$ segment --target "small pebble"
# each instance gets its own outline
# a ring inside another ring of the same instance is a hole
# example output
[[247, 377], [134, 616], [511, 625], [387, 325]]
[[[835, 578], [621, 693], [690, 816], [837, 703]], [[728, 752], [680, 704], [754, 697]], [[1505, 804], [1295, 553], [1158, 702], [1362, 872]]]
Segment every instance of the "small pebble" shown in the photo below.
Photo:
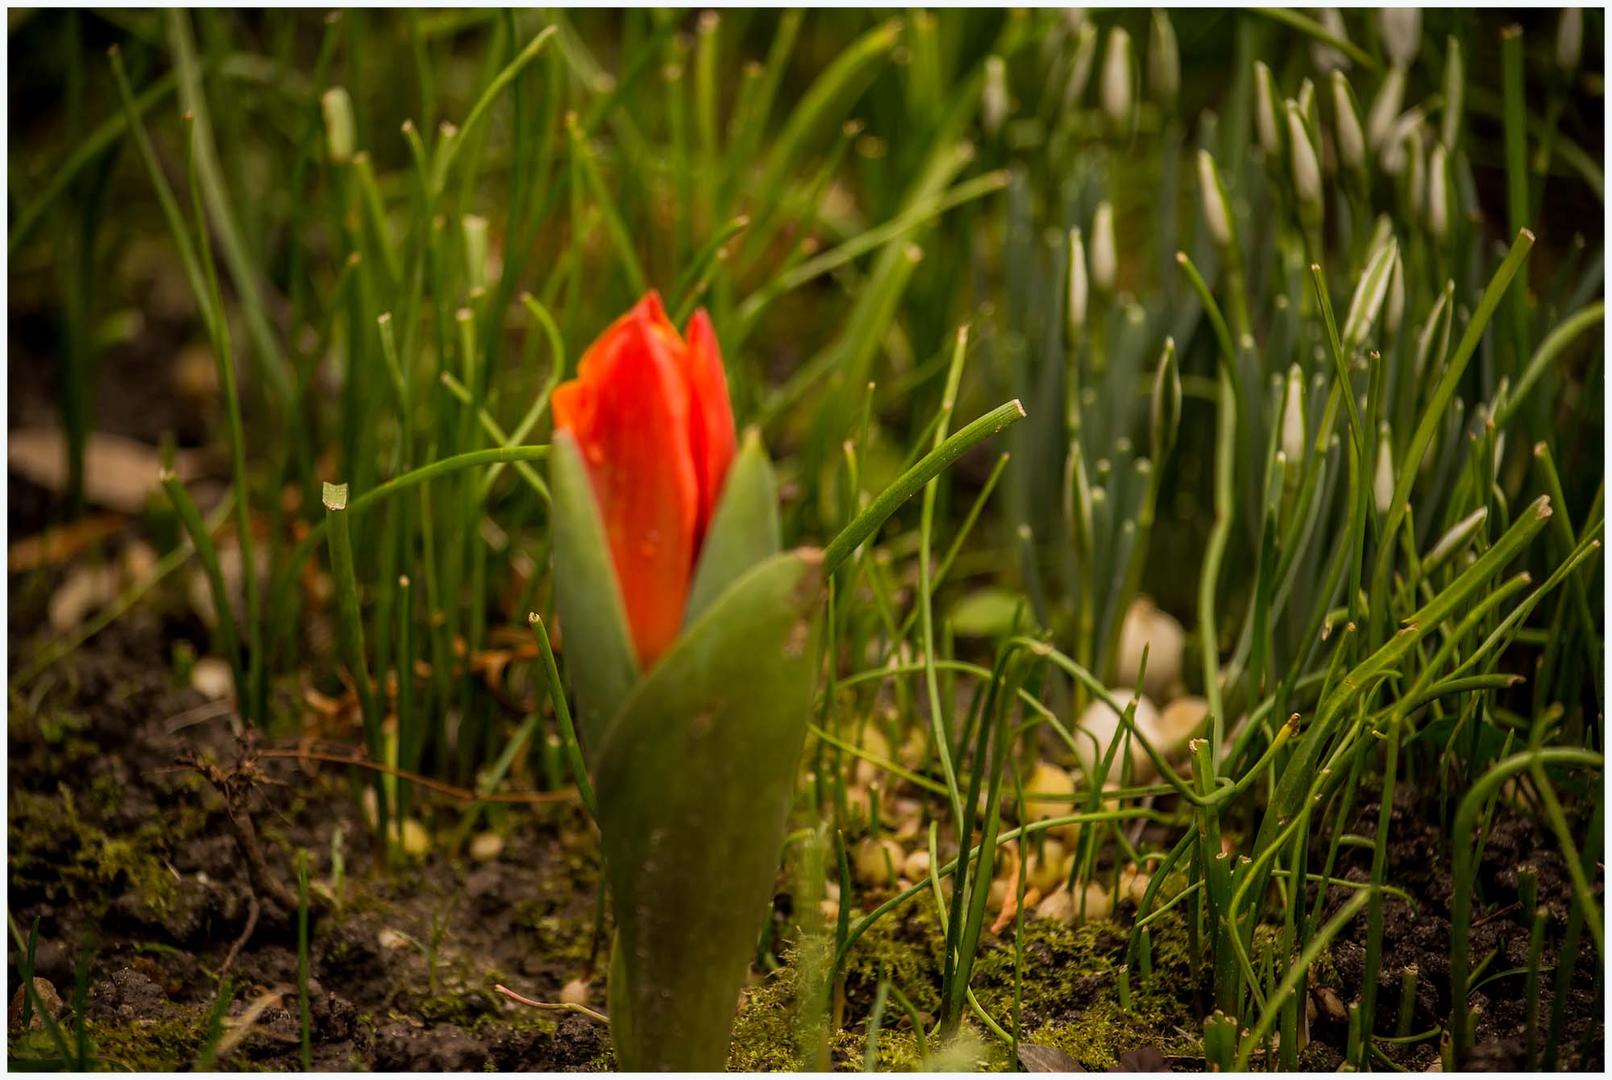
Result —
[[1156, 607], [1147, 597], [1139, 597], [1130, 605], [1122, 629], [1116, 671], [1118, 682], [1134, 686], [1141, 669], [1143, 650], [1147, 649], [1147, 662], [1142, 689], [1146, 694], [1163, 699], [1180, 680], [1185, 634], [1180, 621]]
[[562, 988], [559, 995], [559, 1001], [564, 1004], [581, 1005], [586, 1005], [589, 999], [590, 981], [579, 977], [568, 982]]
[[[46, 979], [35, 976], [33, 983], [37, 1005], [43, 1005], [53, 1018], [60, 1017], [63, 1010], [63, 1003], [53, 985]], [[8, 1015], [8, 1026], [12, 1031], [20, 1029], [25, 992], [25, 988], [19, 984], [11, 1002]], [[36, 1031], [43, 1030], [44, 1025], [41, 1017], [35, 1009], [30, 1016], [30, 1030]]]
[[929, 874], [930, 866], [930, 857], [927, 850], [915, 850], [907, 855], [902, 865], [902, 876], [913, 882], [926, 878]]
[[388, 951], [399, 951], [409, 947], [412, 943], [411, 939], [401, 932], [391, 928], [384, 928], [377, 934], [377, 942], [382, 949]]
[[469, 853], [474, 860], [482, 862], [490, 861], [496, 858], [501, 854], [505, 843], [504, 839], [500, 834], [490, 831], [478, 833], [471, 841], [469, 847]]
[[906, 854], [899, 844], [892, 839], [876, 840], [867, 837], [857, 845], [854, 861], [856, 875], [859, 881], [869, 886], [878, 886], [888, 884], [893, 876], [893, 870], [904, 865]]
[[427, 830], [417, 819], [409, 818], [402, 823], [402, 848], [407, 855], [413, 858], [422, 858], [429, 853], [431, 846], [431, 837]]
[[210, 700], [222, 700], [227, 698], [233, 693], [233, 673], [227, 661], [217, 657], [203, 657], [194, 663], [191, 674], [191, 686]]

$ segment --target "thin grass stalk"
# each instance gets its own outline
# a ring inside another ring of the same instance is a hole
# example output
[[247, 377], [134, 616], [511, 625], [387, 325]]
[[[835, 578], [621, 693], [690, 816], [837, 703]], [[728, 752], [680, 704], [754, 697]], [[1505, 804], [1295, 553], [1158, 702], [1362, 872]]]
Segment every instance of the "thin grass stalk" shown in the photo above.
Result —
[[[358, 700], [367, 749], [372, 761], [386, 761], [381, 717], [375, 698], [375, 688], [370, 678], [349, 527], [350, 510], [347, 484], [328, 484], [324, 486], [323, 500], [327, 513], [329, 551], [337, 601], [341, 645]], [[388, 836], [389, 810], [383, 773], [375, 769], [372, 774], [377, 810], [377, 834], [382, 840], [383, 849]]]

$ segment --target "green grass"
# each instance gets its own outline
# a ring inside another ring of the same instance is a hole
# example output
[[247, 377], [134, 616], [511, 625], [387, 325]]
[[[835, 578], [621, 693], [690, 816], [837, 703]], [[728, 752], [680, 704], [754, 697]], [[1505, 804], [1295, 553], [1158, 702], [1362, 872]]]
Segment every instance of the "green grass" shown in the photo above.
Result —
[[[142, 300], [132, 255], [151, 244], [192, 305], [170, 329], [211, 351], [219, 380], [209, 419], [229, 469], [224, 501], [202, 506], [174, 479], [144, 526], [184, 541], [163, 556], [158, 582], [198, 553], [220, 616], [231, 611], [218, 555], [229, 544], [265, 565], [210, 645], [232, 665], [240, 714], [274, 740], [298, 731], [301, 683], [353, 691], [352, 740], [389, 765], [487, 793], [563, 782], [591, 801], [566, 703], [564, 626], [551, 639], [547, 396], [605, 324], [652, 286], [679, 320], [704, 304], [720, 335], [739, 425], [756, 424], [778, 464], [786, 542], [826, 547], [826, 649], [796, 814], [852, 845], [910, 795], [937, 840], [930, 876], [893, 891], [844, 880], [830, 952], [817, 979], [835, 980], [870, 928], [906, 903], [935, 903], [945, 940], [928, 1054], [967, 1023], [1014, 1043], [1020, 1013], [987, 1012], [970, 988], [1006, 843], [1080, 823], [1068, 878], [1112, 881], [1127, 862], [1155, 863], [1154, 884], [1128, 922], [1124, 998], [1146, 985], [1163, 904], [1186, 915], [1205, 1059], [1224, 1066], [1298, 1067], [1307, 973], [1343, 935], [1365, 946], [1348, 1063], [1364, 1069], [1398, 1062], [1426, 1023], [1400, 1004], [1417, 978], [1383, 950], [1398, 791], [1440, 808], [1441, 862], [1455, 877], [1446, 1067], [1472, 1049], [1470, 920], [1514, 901], [1471, 860], [1499, 815], [1530, 817], [1566, 870], [1565, 923], [1542, 924], [1526, 902], [1528, 1061], [1562, 1064], [1563, 1003], [1572, 965], [1548, 972], [1539, 956], [1604, 942], [1593, 888], [1603, 822], [1603, 235], [1571, 230], [1602, 215], [1599, 12], [1587, 12], [1581, 68], [1558, 66], [1554, 17], [1509, 28], [1487, 12], [1427, 11], [1406, 69], [1373, 12], [1348, 10], [1339, 27], [1293, 11], [1104, 13], [1077, 25], [1060, 12], [635, 12], [35, 13], [13, 20], [12, 94], [34, 93], [42, 118], [13, 133], [11, 293], [52, 320], [74, 482], [58, 509], [76, 514], [97, 386], [114, 358], [98, 331]], [[1154, 745], [1124, 701], [1126, 614], [1144, 593], [1186, 626], [1179, 684], [1208, 705], [1193, 749]], [[1080, 776], [1061, 816], [1035, 824], [1010, 817], [1038, 760], [1072, 764], [1092, 701], [1122, 710], [1110, 793]], [[380, 830], [415, 816], [462, 840], [477, 813], [373, 774]], [[915, 1015], [912, 988], [884, 980], [856, 1053], [869, 1065]], [[135, 589], [71, 637], [24, 654], [15, 693], [147, 594]], [[157, 335], [115, 359], [166, 371]], [[1369, 845], [1368, 881], [1342, 881], [1338, 860]], [[1340, 125], [1366, 126], [1361, 161], [1340, 158]], [[802, 895], [822, 895], [835, 860], [820, 850]], [[541, 769], [522, 749], [553, 741], [568, 767]], [[503, 684], [488, 685], [476, 660], [502, 656]], [[1372, 138], [1384, 90], [1405, 95]], [[1173, 869], [1188, 889], [1165, 900], [1157, 885]], [[1136, 777], [1131, 739], [1161, 776]], [[808, 1060], [834, 1040], [802, 1038]]]

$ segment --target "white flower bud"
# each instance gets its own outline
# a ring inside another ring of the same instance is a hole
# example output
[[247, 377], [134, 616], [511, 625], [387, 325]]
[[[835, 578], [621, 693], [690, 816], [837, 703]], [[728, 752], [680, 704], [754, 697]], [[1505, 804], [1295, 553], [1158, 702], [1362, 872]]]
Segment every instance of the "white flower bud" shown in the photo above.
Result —
[[1380, 149], [1379, 162], [1384, 173], [1390, 176], [1397, 176], [1404, 172], [1409, 161], [1410, 140], [1414, 132], [1417, 137], [1417, 149], [1421, 148], [1419, 129], [1423, 121], [1422, 107], [1418, 106], [1406, 111], [1392, 123]]
[[1404, 96], [1406, 74], [1404, 69], [1396, 67], [1390, 69], [1379, 88], [1368, 115], [1366, 130], [1368, 144], [1374, 153], [1381, 153], [1382, 148], [1400, 111]]
[[1107, 37], [1102, 71], [1100, 92], [1102, 108], [1116, 125], [1129, 124], [1132, 110], [1132, 60], [1129, 33], [1121, 27], [1115, 26], [1110, 29]]
[[1487, 518], [1487, 507], [1480, 507], [1454, 525], [1438, 539], [1423, 560], [1424, 573], [1431, 570], [1462, 547], [1476, 532]]
[[1447, 152], [1443, 143], [1434, 146], [1430, 156], [1428, 171], [1427, 213], [1429, 230], [1436, 239], [1443, 240], [1449, 235], [1448, 193], [1448, 171]]
[[1422, 220], [1426, 201], [1426, 159], [1424, 151], [1424, 144], [1419, 125], [1410, 128], [1402, 144], [1406, 160], [1406, 185], [1410, 216], [1415, 220]]
[[1336, 142], [1339, 160], [1348, 170], [1362, 172], [1365, 166], [1365, 139], [1346, 76], [1340, 71], [1334, 70], [1331, 75], [1336, 131]]
[[1065, 86], [1063, 105], [1067, 109], [1073, 109], [1084, 95], [1092, 70], [1096, 52], [1097, 32], [1095, 25], [1089, 22], [1083, 22], [1075, 33], [1075, 45], [1068, 82]]
[[1379, 514], [1386, 514], [1392, 503], [1395, 484], [1389, 428], [1385, 421], [1379, 428], [1379, 437], [1373, 487], [1374, 503]]
[[1397, 244], [1391, 233], [1372, 252], [1354, 292], [1342, 330], [1342, 343], [1346, 356], [1366, 340], [1389, 292], [1397, 251]]
[[1582, 56], [1583, 22], [1583, 10], [1577, 7], [1568, 7], [1563, 10], [1558, 26], [1555, 54], [1557, 66], [1564, 72], [1570, 74], [1576, 71], [1579, 66]]
[[334, 164], [345, 164], [351, 160], [355, 146], [355, 129], [350, 97], [344, 87], [337, 86], [329, 89], [321, 97], [321, 106], [326, 134], [326, 143], [329, 160]]
[[1384, 46], [1393, 67], [1408, 68], [1414, 60], [1419, 50], [1422, 18], [1420, 8], [1385, 8], [1378, 11], [1379, 27]]
[[1106, 293], [1114, 289], [1117, 278], [1118, 259], [1112, 205], [1106, 200], [1096, 206], [1092, 221], [1092, 239], [1089, 264], [1092, 284], [1100, 291]]
[[1405, 296], [1403, 263], [1396, 252], [1384, 315], [1384, 324], [1385, 336], [1390, 338], [1397, 335], [1403, 319]]
[[[1312, 60], [1316, 68], [1323, 74], [1349, 67], [1349, 61], [1346, 55], [1335, 47], [1313, 40], [1310, 46]], [[1348, 34], [1341, 14], [1337, 8], [1322, 8], [1318, 14], [1318, 20], [1324, 29], [1335, 39], [1348, 41]]]
[[1266, 155], [1275, 155], [1280, 150], [1280, 138], [1276, 113], [1276, 94], [1273, 77], [1269, 68], [1263, 61], [1255, 61], [1255, 121], [1260, 144]]
[[1164, 10], [1155, 8], [1152, 13], [1148, 60], [1149, 86], [1156, 100], [1165, 107], [1173, 107], [1178, 96], [1180, 80], [1180, 60], [1177, 39], [1168, 15]]
[[1303, 459], [1306, 430], [1304, 414], [1304, 381], [1299, 365], [1293, 364], [1287, 373], [1285, 401], [1282, 415], [1281, 450], [1290, 462], [1297, 463]]
[[1231, 216], [1224, 189], [1213, 157], [1205, 148], [1198, 151], [1198, 174], [1205, 226], [1217, 246], [1223, 249], [1229, 247], [1232, 241]]
[[987, 135], [995, 135], [1000, 129], [1008, 114], [1008, 93], [1006, 83], [1004, 60], [999, 56], [992, 55], [985, 60], [985, 79], [982, 95], [982, 125]]
[[1076, 228], [1069, 231], [1069, 248], [1067, 316], [1071, 341], [1077, 338], [1087, 319], [1089, 289], [1085, 248], [1080, 230]]
[[1301, 80], [1298, 91], [1294, 99], [1308, 131], [1319, 131], [1319, 115], [1316, 103], [1315, 84], [1307, 77]]
[[1320, 166], [1298, 105], [1291, 101], [1286, 105], [1287, 121], [1287, 132], [1290, 148], [1290, 166], [1295, 194], [1303, 210], [1310, 213], [1318, 212], [1322, 204], [1322, 192]]

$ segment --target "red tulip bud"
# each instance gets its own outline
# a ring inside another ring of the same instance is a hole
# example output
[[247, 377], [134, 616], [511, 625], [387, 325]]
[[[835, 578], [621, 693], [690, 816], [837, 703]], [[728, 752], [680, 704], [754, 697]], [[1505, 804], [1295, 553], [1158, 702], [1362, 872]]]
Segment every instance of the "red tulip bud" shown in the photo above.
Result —
[[718, 343], [705, 310], [698, 310], [688, 324], [686, 343], [669, 320], [657, 293], [651, 291], [589, 346], [580, 363], [577, 378], [556, 387], [552, 399], [555, 429], [576, 439], [598, 501], [639, 664], [646, 671], [679, 634], [694, 564], [735, 452], [735, 430]]

